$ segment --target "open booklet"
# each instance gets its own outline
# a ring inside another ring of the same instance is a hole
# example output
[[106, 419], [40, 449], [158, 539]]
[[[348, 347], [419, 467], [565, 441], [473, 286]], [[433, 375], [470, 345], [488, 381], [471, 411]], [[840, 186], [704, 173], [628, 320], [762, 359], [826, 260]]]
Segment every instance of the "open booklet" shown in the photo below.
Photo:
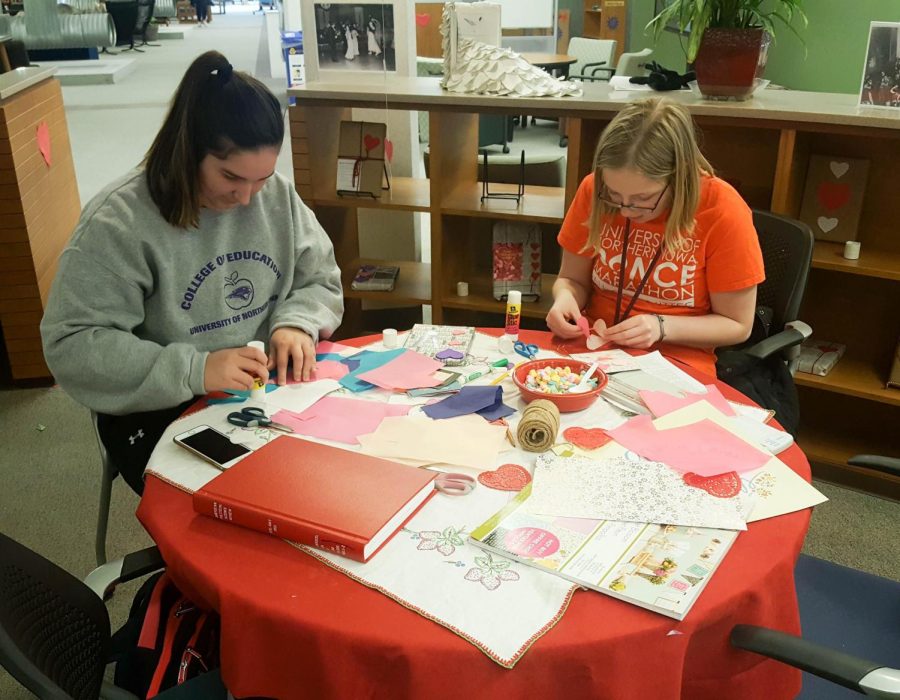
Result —
[[685, 617], [737, 536], [737, 532], [717, 529], [558, 517], [531, 514], [525, 505], [531, 494], [530, 484], [501, 510], [471, 533], [468, 541], [475, 546], [572, 581], [585, 587], [679, 620]]

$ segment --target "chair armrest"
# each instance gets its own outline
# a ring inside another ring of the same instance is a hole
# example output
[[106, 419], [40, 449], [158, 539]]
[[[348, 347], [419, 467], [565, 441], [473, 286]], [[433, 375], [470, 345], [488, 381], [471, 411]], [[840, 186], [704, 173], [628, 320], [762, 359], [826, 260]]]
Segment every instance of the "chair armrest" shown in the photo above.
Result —
[[731, 632], [730, 641], [733, 646], [766, 656], [803, 670], [858, 692], [864, 692], [861, 682], [877, 670], [887, 670], [882, 665], [822, 646], [787, 633], [753, 625], [736, 625]]
[[761, 359], [765, 359], [777, 353], [798, 345], [812, 335], [812, 328], [807, 324], [801, 321], [793, 321], [786, 324], [784, 330], [759, 342], [743, 351], [749, 355]]
[[157, 547], [152, 546], [145, 549], [130, 553], [121, 558], [98, 567], [89, 573], [85, 580], [86, 585], [99, 597], [104, 600], [110, 596], [119, 583], [130, 581], [163, 568], [165, 564]]
[[592, 69], [591, 72], [591, 76], [596, 76], [598, 72], [603, 72], [607, 74], [606, 77], [599, 78], [603, 80], [608, 80], [611, 76], [615, 74], [615, 68], [607, 66], [599, 66]]
[[854, 466], [859, 466], [890, 474], [900, 475], [900, 459], [885, 456], [861, 454], [850, 458], [848, 464]]

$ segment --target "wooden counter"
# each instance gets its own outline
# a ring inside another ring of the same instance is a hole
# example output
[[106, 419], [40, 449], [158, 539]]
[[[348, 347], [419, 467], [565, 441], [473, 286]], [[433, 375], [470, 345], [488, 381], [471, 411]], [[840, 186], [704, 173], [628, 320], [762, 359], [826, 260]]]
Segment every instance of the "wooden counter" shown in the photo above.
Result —
[[[733, 183], [751, 206], [798, 218], [810, 154], [867, 159], [870, 167], [857, 236], [863, 247], [859, 261], [844, 261], [837, 244], [817, 241], [801, 319], [812, 325], [815, 338], [846, 344], [846, 354], [827, 378], [798, 373], [796, 380], [801, 396], [801, 444], [812, 462], [825, 465], [819, 474], [896, 498], [900, 497], [900, 478], [871, 476], [847, 466], [846, 459], [861, 451], [900, 457], [896, 426], [900, 426], [900, 390], [884, 388], [900, 332], [900, 219], [896, 211], [900, 157], [900, 110], [858, 107], [856, 95], [763, 89], [747, 102], [709, 102], [691, 93], [614, 92], [607, 83], [588, 83], [578, 98], [518, 98], [454, 94], [442, 91], [436, 78], [379, 78], [364, 83], [315, 82], [287, 91], [298, 102], [290, 111], [296, 190], [312, 206], [334, 242], [338, 262], [347, 273], [360, 265], [358, 212], [368, 208], [423, 211], [431, 215], [431, 262], [403, 261], [403, 276], [416, 282], [373, 297], [397, 306], [430, 303], [434, 323], [500, 325], [504, 308], [491, 294], [491, 227], [498, 219], [537, 223], [542, 228], [546, 261], [557, 248], [555, 235], [581, 179], [590, 171], [597, 139], [609, 120], [629, 101], [663, 95], [688, 106], [700, 130], [702, 150], [720, 175]], [[394, 178], [392, 191], [377, 199], [341, 199], [334, 193], [338, 124], [358, 107], [429, 112], [431, 179]], [[477, 175], [478, 114], [518, 115], [523, 113], [567, 118], [568, 144], [565, 187], [528, 187], [521, 203], [493, 200], [482, 203]], [[523, 305], [523, 318], [540, 325], [548, 309], [556, 270], [544, 267], [541, 301]], [[345, 287], [350, 325], [361, 294]], [[456, 297], [456, 282], [469, 282], [469, 296]], [[430, 278], [430, 297], [423, 299], [423, 288]]]
[[[0, 75], [0, 330], [5, 347], [12, 380], [50, 379], [51, 375], [43, 359], [39, 325], [57, 266], [58, 258], [77, 222], [80, 212], [80, 202], [70, 146], [60, 84], [53, 76], [55, 68], [20, 68]], [[50, 164], [46, 163], [38, 147], [37, 132], [40, 124], [48, 125], [50, 145]]]

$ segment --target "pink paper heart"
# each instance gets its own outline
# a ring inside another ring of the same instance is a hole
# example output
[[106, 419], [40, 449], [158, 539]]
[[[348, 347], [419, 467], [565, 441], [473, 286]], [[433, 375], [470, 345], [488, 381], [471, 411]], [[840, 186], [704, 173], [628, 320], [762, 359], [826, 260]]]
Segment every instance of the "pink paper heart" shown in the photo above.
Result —
[[692, 472], [685, 473], [682, 478], [686, 485], [702, 489], [713, 496], [721, 498], [731, 498], [737, 495], [741, 489], [741, 481], [737, 473], [733, 471], [709, 477], [704, 477]]
[[391, 140], [386, 138], [384, 142], [385, 152], [385, 156], [388, 162], [392, 162], [393, 150], [393, 144]]
[[429, 14], [425, 13], [416, 13], [415, 21], [417, 25], [423, 27], [428, 26], [431, 19]]
[[36, 138], [38, 147], [43, 159], [48, 167], [51, 165], [51, 143], [49, 127], [45, 121], [41, 121], [36, 128]]
[[581, 316], [577, 319], [576, 324], [586, 338], [590, 336], [590, 330], [588, 320], [583, 316]]
[[498, 490], [518, 492], [531, 482], [531, 474], [522, 466], [515, 464], [504, 464], [495, 470], [479, 474], [478, 481], [486, 487]]
[[582, 449], [590, 450], [596, 449], [611, 441], [612, 438], [603, 430], [599, 428], [593, 428], [571, 427], [566, 429], [563, 433], [564, 438], [569, 442]]
[[363, 138], [363, 143], [365, 148], [367, 152], [373, 150], [381, 143], [381, 139], [377, 137], [370, 134], [365, 134]]

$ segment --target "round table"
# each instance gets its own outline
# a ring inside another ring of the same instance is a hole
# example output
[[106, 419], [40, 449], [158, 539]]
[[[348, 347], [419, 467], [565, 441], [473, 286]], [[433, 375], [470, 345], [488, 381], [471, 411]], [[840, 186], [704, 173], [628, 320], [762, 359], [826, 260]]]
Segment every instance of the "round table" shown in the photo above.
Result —
[[[304, 554], [281, 540], [194, 514], [190, 495], [149, 474], [137, 515], [159, 547], [173, 579], [189, 597], [220, 612], [222, 678], [235, 697], [262, 696], [277, 698], [472, 698], [505, 697], [576, 698], [728, 700], [793, 698], [801, 687], [799, 670], [729, 646], [728, 636], [735, 623], [752, 623], [799, 634], [799, 619], [792, 573], [810, 518], [809, 509], [753, 523], [738, 538], [685, 620], [679, 622], [591, 591], [576, 591], [563, 618], [531, 647], [511, 670], [504, 669], [457, 635]], [[779, 457], [804, 478], [810, 479], [809, 464], [796, 444]], [[549, 333], [525, 331], [521, 339], [549, 347]], [[719, 385], [725, 396], [740, 397], [730, 387]]]

